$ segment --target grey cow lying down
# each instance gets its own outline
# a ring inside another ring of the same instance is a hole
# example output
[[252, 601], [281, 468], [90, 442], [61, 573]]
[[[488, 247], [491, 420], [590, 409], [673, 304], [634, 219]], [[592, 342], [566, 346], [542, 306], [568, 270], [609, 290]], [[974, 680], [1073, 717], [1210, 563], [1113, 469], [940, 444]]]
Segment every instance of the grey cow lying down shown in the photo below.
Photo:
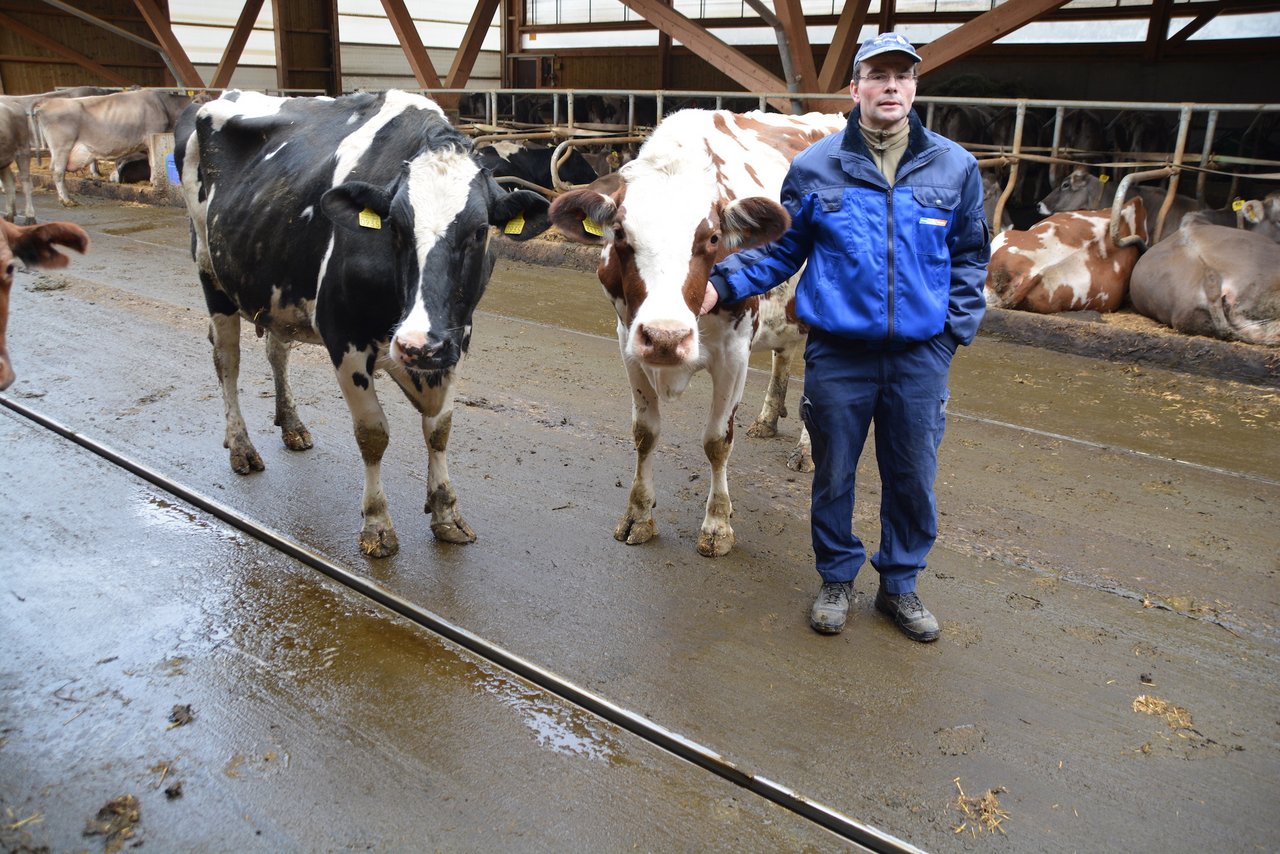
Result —
[[1253, 231], [1203, 223], [1189, 214], [1175, 234], [1147, 251], [1134, 267], [1130, 282], [1130, 298], [1136, 311], [1181, 332], [1271, 346], [1280, 346], [1280, 246], [1262, 234]]

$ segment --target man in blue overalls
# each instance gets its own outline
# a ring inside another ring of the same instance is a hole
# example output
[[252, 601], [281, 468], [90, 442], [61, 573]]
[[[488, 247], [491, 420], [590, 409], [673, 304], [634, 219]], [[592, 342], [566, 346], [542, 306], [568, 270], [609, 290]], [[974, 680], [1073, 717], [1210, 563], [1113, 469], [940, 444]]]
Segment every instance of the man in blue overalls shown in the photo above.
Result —
[[850, 91], [855, 106], [845, 130], [820, 140], [795, 158], [782, 187], [781, 202], [792, 218], [789, 230], [773, 244], [731, 255], [713, 270], [702, 311], [767, 291], [806, 266], [797, 287], [796, 314], [809, 328], [801, 417], [810, 431], [815, 468], [811, 502], [812, 543], [822, 586], [811, 611], [810, 624], [818, 633], [840, 633], [846, 622], [854, 577], [867, 557], [863, 543], [852, 531], [856, 467], [872, 423], [882, 485], [880, 550], [870, 558], [881, 582], [874, 603], [911, 639], [926, 642], [938, 639], [941, 626], [916, 595], [916, 579], [937, 536], [937, 512], [933, 488], [948, 396], [948, 371], [956, 348], [973, 340], [985, 308], [983, 289], [990, 252], [980, 176], [975, 159], [955, 143], [927, 130], [912, 109], [919, 56], [903, 35], [886, 32], [864, 42], [856, 54]]

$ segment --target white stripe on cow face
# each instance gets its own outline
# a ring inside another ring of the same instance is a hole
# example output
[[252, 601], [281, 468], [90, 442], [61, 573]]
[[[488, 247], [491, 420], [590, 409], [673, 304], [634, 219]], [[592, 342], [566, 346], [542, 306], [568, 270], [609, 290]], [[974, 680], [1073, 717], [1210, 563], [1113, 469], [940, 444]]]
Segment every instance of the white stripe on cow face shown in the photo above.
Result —
[[387, 91], [384, 102], [378, 113], [345, 138], [339, 145], [335, 154], [336, 164], [332, 184], [336, 186], [344, 182], [369, 148], [378, 131], [407, 109], [412, 108], [433, 110], [443, 116], [443, 111], [432, 101], [422, 96], [397, 90]]
[[[625, 198], [623, 224], [628, 241], [633, 250], [636, 272], [644, 285], [645, 298], [642, 304], [629, 306], [632, 313], [632, 339], [639, 327], [692, 330], [688, 356], [691, 361], [698, 359], [697, 318], [686, 302], [684, 288], [692, 267], [694, 235], [700, 225], [707, 220], [719, 195], [709, 160], [705, 169], [687, 167], [669, 172], [644, 168], [639, 160], [625, 167], [631, 170]], [[628, 350], [634, 346], [634, 340], [628, 340]]]
[[[413, 212], [415, 242], [419, 274], [426, 270], [427, 255], [446, 234], [449, 228], [468, 203], [471, 193], [473, 180], [480, 170], [474, 160], [465, 152], [454, 149], [422, 153], [409, 163], [408, 178], [408, 202]], [[431, 321], [419, 286], [408, 315], [397, 331], [396, 337], [406, 336], [425, 339], [430, 329]]]

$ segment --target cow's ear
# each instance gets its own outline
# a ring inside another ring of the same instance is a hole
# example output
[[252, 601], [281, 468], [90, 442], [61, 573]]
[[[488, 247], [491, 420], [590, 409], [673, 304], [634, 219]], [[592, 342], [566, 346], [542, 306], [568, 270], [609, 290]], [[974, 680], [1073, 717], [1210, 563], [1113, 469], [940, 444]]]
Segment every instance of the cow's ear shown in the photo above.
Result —
[[560, 232], [570, 239], [583, 244], [597, 244], [603, 241], [605, 229], [613, 226], [618, 209], [625, 194], [625, 186], [619, 174], [613, 173], [598, 179], [589, 186], [569, 191], [561, 195], [551, 204], [550, 213], [551, 221]]
[[1265, 217], [1265, 209], [1262, 201], [1254, 199], [1246, 201], [1242, 207], [1242, 215], [1245, 221], [1253, 225], [1260, 223]]
[[548, 215], [549, 201], [538, 193], [527, 190], [517, 190], [509, 193], [502, 192], [491, 206], [489, 216], [490, 224], [499, 227], [505, 236], [518, 241], [528, 240], [546, 231], [552, 225]]
[[26, 227], [7, 226], [4, 233], [13, 254], [28, 266], [49, 269], [61, 268], [69, 265], [69, 259], [55, 248], [60, 245], [73, 249], [82, 254], [87, 251], [89, 244], [88, 234], [78, 225], [65, 222], [54, 222]]
[[766, 197], [755, 196], [734, 201], [725, 207], [721, 213], [721, 234], [727, 250], [731, 252], [771, 242], [780, 237], [790, 226], [790, 216], [779, 203]]
[[336, 225], [352, 230], [364, 228], [379, 229], [389, 214], [391, 197], [385, 188], [359, 181], [351, 181], [332, 188], [323, 195], [320, 203], [322, 211]]

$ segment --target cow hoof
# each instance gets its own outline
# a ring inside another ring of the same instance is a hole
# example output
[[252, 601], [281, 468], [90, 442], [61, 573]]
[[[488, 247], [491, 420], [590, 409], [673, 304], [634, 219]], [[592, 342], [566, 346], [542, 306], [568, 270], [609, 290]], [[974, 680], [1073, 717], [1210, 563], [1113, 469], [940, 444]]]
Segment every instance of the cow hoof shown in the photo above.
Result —
[[60, 202], [63, 207], [79, 207], [80, 203], [73, 199], [61, 199]]
[[799, 449], [795, 449], [787, 460], [787, 468], [793, 471], [804, 473], [811, 473], [816, 469], [810, 452]]
[[444, 522], [433, 522], [431, 526], [432, 533], [437, 540], [455, 544], [466, 544], [476, 541], [475, 533], [460, 515], [454, 513], [453, 520]]
[[282, 431], [283, 442], [288, 449], [295, 451], [301, 451], [313, 448], [313, 441], [311, 435], [307, 429], [303, 428], [296, 430], [290, 430]]
[[398, 541], [393, 529], [367, 529], [360, 532], [359, 539], [360, 550], [367, 556], [378, 558], [391, 556], [398, 552]]
[[7, 389], [13, 382], [16, 378], [16, 375], [7, 361], [0, 358], [0, 391]]
[[652, 518], [641, 520], [635, 520], [625, 516], [615, 529], [614, 538], [631, 546], [649, 541], [656, 535], [656, 524]]
[[772, 438], [777, 435], [776, 424], [770, 424], [761, 420], [757, 420], [747, 429], [747, 436], [754, 438]]
[[735, 544], [735, 535], [730, 527], [719, 531], [701, 531], [697, 547], [698, 553], [706, 557], [716, 557], [723, 556], [729, 553]]
[[265, 464], [256, 450], [251, 448], [231, 450], [230, 463], [234, 473], [245, 475], [253, 471], [265, 471]]

